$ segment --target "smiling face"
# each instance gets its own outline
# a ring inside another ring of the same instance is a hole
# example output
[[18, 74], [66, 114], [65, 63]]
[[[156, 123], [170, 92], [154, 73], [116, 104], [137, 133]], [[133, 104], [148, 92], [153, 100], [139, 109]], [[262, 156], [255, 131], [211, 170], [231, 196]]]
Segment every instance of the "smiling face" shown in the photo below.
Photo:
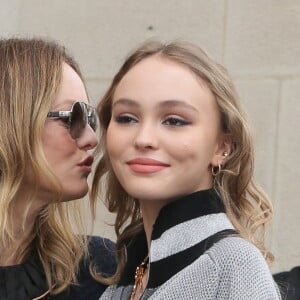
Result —
[[[87, 125], [79, 138], [75, 140], [70, 136], [69, 127], [65, 120], [57, 118], [47, 118], [42, 136], [42, 144], [46, 159], [52, 171], [55, 175], [62, 186], [63, 199], [64, 201], [76, 199], [83, 197], [88, 191], [87, 178], [91, 171], [91, 164], [94, 158], [87, 152], [97, 145], [97, 138], [91, 127]], [[51, 111], [69, 111], [75, 101], [79, 101], [88, 103], [86, 91], [82, 81], [76, 72], [68, 65], [64, 63], [63, 68], [62, 80], [57, 97], [52, 106]], [[47, 193], [48, 189], [46, 182], [42, 182], [41, 190]]]
[[144, 59], [127, 72], [117, 87], [112, 100], [112, 116], [107, 131], [107, 151], [114, 171], [123, 188], [133, 197], [142, 200], [158, 200], [166, 202], [183, 195], [212, 187], [211, 165], [215, 166], [222, 162], [226, 144], [220, 129], [220, 116], [214, 96], [204, 81], [200, 79], [184, 66], [165, 58], [156, 55]]

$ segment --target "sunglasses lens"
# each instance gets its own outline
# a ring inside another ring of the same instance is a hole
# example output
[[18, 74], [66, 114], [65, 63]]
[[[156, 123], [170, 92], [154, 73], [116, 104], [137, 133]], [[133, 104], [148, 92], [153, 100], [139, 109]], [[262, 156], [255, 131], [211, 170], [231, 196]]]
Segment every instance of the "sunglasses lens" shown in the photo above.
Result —
[[87, 115], [86, 108], [84, 104], [85, 103], [77, 102], [73, 104], [71, 120], [70, 127], [70, 133], [73, 139], [75, 139], [79, 138], [85, 127], [87, 123]]
[[88, 112], [88, 122], [91, 128], [95, 131], [96, 131], [97, 127], [97, 116], [95, 108], [91, 107], [89, 107]]

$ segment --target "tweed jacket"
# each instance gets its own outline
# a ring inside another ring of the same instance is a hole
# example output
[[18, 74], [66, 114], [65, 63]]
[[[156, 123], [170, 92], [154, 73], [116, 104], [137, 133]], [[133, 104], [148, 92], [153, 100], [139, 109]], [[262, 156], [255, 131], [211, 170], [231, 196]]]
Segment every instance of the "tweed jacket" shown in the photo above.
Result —
[[[189, 299], [208, 300], [212, 299], [263, 300], [272, 300], [281, 299], [278, 288], [260, 251], [252, 244], [237, 235], [232, 233], [234, 229], [226, 214], [221, 199], [215, 191], [211, 189], [194, 193], [177, 200], [169, 204], [162, 209], [153, 227], [149, 257], [149, 274], [146, 288], [139, 299], [185, 300]], [[145, 234], [143, 231], [136, 239], [128, 242], [127, 253], [127, 263], [119, 283], [108, 288], [100, 299], [105, 300], [128, 300], [132, 291], [136, 266], [140, 264], [147, 254], [147, 246]]]

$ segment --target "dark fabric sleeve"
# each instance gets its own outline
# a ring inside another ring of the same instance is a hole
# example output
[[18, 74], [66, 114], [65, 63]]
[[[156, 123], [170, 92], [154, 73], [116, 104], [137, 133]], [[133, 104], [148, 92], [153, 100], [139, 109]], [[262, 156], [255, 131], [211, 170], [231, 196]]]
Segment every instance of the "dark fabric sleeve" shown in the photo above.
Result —
[[89, 239], [89, 254], [90, 260], [81, 262], [80, 270], [78, 276], [78, 285], [72, 285], [69, 290], [68, 295], [69, 296], [65, 296], [65, 299], [80, 300], [98, 300], [106, 288], [106, 286], [96, 281], [91, 275], [89, 269], [90, 263], [95, 266], [97, 271], [102, 273], [101, 274], [106, 277], [111, 275], [116, 271], [116, 267], [115, 244], [111, 241], [107, 239], [100, 237], [95, 236], [91, 236]]
[[287, 272], [283, 272], [279, 273], [273, 275], [275, 280], [277, 283], [282, 293], [283, 299], [288, 300], [299, 300], [300, 298], [300, 266], [298, 266], [294, 268]]

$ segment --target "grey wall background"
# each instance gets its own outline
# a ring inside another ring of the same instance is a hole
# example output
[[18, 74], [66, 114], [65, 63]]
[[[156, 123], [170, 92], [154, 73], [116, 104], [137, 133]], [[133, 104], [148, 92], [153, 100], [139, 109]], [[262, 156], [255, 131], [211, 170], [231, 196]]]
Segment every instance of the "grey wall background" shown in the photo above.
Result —
[[[85, 76], [90, 94], [95, 104], [108, 86], [112, 77], [129, 51], [146, 39], [153, 37], [168, 40], [179, 38], [197, 43], [207, 50], [210, 54], [227, 67], [234, 80], [252, 121], [255, 135], [256, 155], [256, 177], [271, 197], [275, 208], [275, 216], [268, 235], [268, 244], [277, 259], [272, 271], [288, 269], [295, 265], [300, 265], [300, 238], [298, 233], [300, 225], [300, 158], [300, 125], [300, 0], [176, 0], [153, 1], [139, 0], [6, 0], [0, 0], [0, 36], [7, 37], [12, 35], [30, 36], [35, 35], [51, 37], [65, 44], [79, 61]], [[112, 219], [103, 206], [99, 205], [97, 223], [93, 232], [114, 238], [112, 228], [104, 224]]]

